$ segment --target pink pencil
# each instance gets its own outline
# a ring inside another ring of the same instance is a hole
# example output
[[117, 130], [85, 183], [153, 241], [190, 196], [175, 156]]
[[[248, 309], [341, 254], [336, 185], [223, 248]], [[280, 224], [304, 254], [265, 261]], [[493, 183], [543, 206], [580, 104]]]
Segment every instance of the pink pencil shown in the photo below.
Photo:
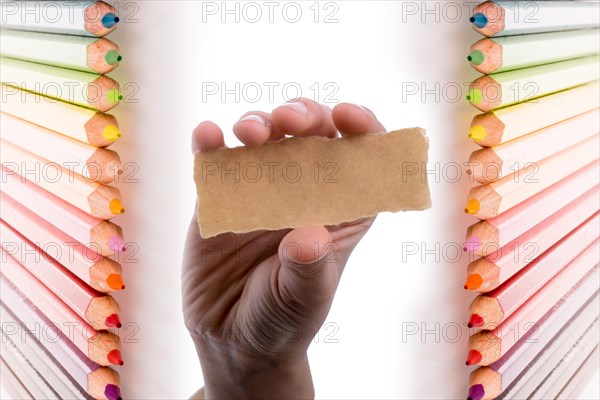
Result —
[[117, 263], [94, 252], [27, 209], [6, 194], [1, 192], [0, 201], [0, 218], [21, 234], [40, 247], [43, 251], [51, 256], [78, 277], [98, 291], [105, 292], [124, 289], [121, 266]]
[[15, 258], [33, 275], [52, 291], [83, 319], [97, 329], [104, 329], [120, 327], [119, 313], [120, 307], [112, 296], [100, 293], [83, 282], [60, 264], [45, 253], [38, 247], [5, 223], [0, 219], [0, 235], [2, 239], [2, 248], [9, 254]]
[[548, 249], [563, 237], [597, 212], [600, 199], [599, 192], [593, 189], [582, 196], [575, 202], [564, 208], [533, 228], [490, 255], [470, 263], [467, 269], [467, 278], [465, 289], [483, 292], [490, 291], [504, 282]]
[[1, 276], [13, 285], [30, 301], [49, 319], [85, 354], [93, 361], [101, 365], [122, 365], [120, 349], [121, 345], [119, 337], [112, 333], [105, 331], [97, 331], [73, 311], [45, 286], [30, 273], [15, 259], [2, 249], [0, 249], [2, 260]]
[[9, 171], [4, 167], [0, 167], [0, 177], [2, 184], [2, 192], [16, 200], [21, 204], [59, 229], [94, 251], [105, 256], [112, 255], [116, 252], [126, 251], [121, 228], [113, 223], [94, 217], [50, 193], [16, 173]]
[[477, 255], [484, 256], [492, 253], [532, 228], [539, 223], [566, 206], [594, 187], [598, 190], [600, 163], [596, 161], [554, 185], [499, 215], [490, 219], [478, 222], [468, 228], [464, 250], [473, 252]]

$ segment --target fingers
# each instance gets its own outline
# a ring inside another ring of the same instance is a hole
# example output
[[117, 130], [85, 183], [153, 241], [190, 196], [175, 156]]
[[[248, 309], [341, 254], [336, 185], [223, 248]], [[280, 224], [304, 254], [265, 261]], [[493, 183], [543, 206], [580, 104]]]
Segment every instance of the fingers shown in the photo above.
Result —
[[192, 150], [195, 154], [198, 151], [204, 151], [213, 150], [218, 148], [225, 147], [223, 132], [217, 125], [209, 121], [203, 121], [194, 130], [192, 134]]
[[326, 106], [304, 98], [287, 103], [275, 109], [272, 113], [271, 117], [273, 126], [283, 133], [295, 136], [324, 136], [332, 138], [337, 135], [337, 130], [331, 117], [331, 110]]
[[[309, 226], [292, 230], [283, 238], [280, 244], [278, 254], [282, 266], [279, 275], [279, 287], [282, 298], [298, 312], [321, 312], [329, 309], [339, 280], [339, 275], [337, 265], [330, 261], [328, 256], [332, 249], [330, 233], [323, 226]], [[307, 318], [312, 315], [302, 315]]]
[[234, 133], [239, 140], [247, 146], [252, 147], [260, 146], [270, 140], [278, 140], [283, 138], [284, 134], [280, 132], [277, 128], [272, 125], [271, 115], [267, 113], [259, 111], [253, 111], [244, 114], [240, 120], [234, 125], [233, 129]]
[[350, 135], [368, 133], [378, 133], [387, 131], [377, 119], [373, 112], [361, 106], [348, 103], [341, 103], [332, 109], [332, 119], [335, 125], [342, 135]]

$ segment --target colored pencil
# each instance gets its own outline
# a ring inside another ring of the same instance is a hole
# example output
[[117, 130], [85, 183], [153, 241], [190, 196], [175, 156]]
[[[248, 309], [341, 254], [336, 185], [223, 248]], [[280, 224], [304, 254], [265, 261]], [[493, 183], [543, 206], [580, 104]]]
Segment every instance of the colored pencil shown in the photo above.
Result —
[[[598, 293], [596, 283], [591, 278], [578, 283], [577, 287], [572, 290], [543, 317], [532, 331], [532, 335], [523, 337], [505, 356], [489, 366], [476, 369], [469, 376], [469, 400], [486, 400], [496, 398], [523, 398], [513, 396], [513, 388], [518, 390], [524, 383], [521, 379], [531, 378], [535, 371], [529, 368], [539, 368], [549, 361], [556, 359], [556, 355], [568, 350], [589, 326], [589, 320], [593, 321], [598, 317], [594, 302], [598, 300]], [[525, 397], [530, 393], [524, 392]]]
[[469, 160], [469, 168], [467, 173], [472, 175], [477, 182], [484, 184], [496, 181], [515, 172], [549, 157], [593, 136], [597, 136], [600, 131], [600, 109], [595, 109], [534, 132], [506, 143], [490, 148], [481, 149], [472, 153]]
[[0, 125], [3, 139], [19, 147], [26, 149], [39, 157], [58, 164], [70, 171], [81, 175], [92, 182], [105, 183], [112, 183], [122, 172], [120, 158], [116, 152], [107, 149], [94, 147], [76, 140], [59, 134], [8, 114], [0, 113]]
[[591, 355], [595, 353], [598, 346], [598, 335], [600, 332], [598, 329], [598, 323], [597, 320], [592, 333], [588, 333], [585, 337], [580, 338], [577, 342], [545, 378], [540, 385], [531, 392], [531, 396], [535, 398], [548, 399], [555, 399], [562, 389], [577, 370]]
[[34, 399], [55, 400], [61, 400], [58, 395], [45, 379], [38, 371], [34, 365], [10, 342], [2, 342], [0, 345], [2, 360], [13, 373], [18, 376], [20, 381], [27, 389]]
[[[13, 346], [19, 350], [35, 367], [40, 374], [44, 377], [60, 398], [65, 399], [77, 399], [75, 398], [92, 399], [79, 385], [72, 381], [72, 378], [54, 363], [51, 355], [37, 342], [32, 337], [31, 339], [21, 336], [20, 332], [18, 338], [11, 338], [11, 336], [0, 330], [2, 342]], [[10, 313], [0, 305], [0, 312], [3, 314], [1, 319], [3, 326], [9, 326], [10, 329], [19, 326], [19, 323], [10, 317]]]
[[97, 218], [104, 219], [109, 219], [124, 212], [119, 190], [111, 186], [90, 182], [80, 175], [71, 172], [55, 163], [50, 162], [6, 141], [0, 140], [0, 160], [5, 168], [5, 173], [22, 173], [32, 182], [49, 192], [85, 212]]
[[583, 258], [588, 259], [597, 255], [597, 249], [600, 244], [599, 239], [593, 239], [590, 245], [589, 236], [598, 236], [597, 227], [587, 224], [570, 233], [564, 238], [509, 279], [499, 287], [488, 293], [480, 295], [474, 299], [469, 308], [470, 315], [469, 322], [469, 327], [476, 327], [486, 329], [493, 329], [509, 317], [551, 279]]
[[57, 228], [92, 250], [104, 256], [109, 256], [126, 250], [121, 228], [110, 221], [102, 220], [91, 216], [39, 187], [21, 176], [6, 171], [4, 167], [0, 166], [0, 180], [2, 184], [2, 192], [6, 194]]
[[53, 34], [37, 32], [15, 31], [5, 30], [0, 37], [0, 55], [6, 57], [66, 68], [79, 70], [93, 73], [104, 74], [114, 70], [122, 59], [117, 45], [106, 38], [96, 38], [68, 35]]
[[18, 377], [8, 366], [0, 355], [0, 380], [2, 383], [2, 387], [8, 394], [11, 398], [23, 400], [35, 400], [31, 394], [25, 387]]
[[558, 62], [516, 70], [485, 75], [475, 80], [470, 86], [467, 98], [473, 106], [485, 112], [498, 108], [526, 101], [597, 80], [599, 76], [598, 71], [600, 67], [598, 55], [583, 58]]
[[556, 243], [567, 234], [583, 223], [591, 219], [598, 224], [598, 191], [592, 189], [573, 203], [548, 218], [529, 231], [490, 255], [476, 260], [470, 263], [467, 268], [467, 277], [465, 285], [465, 289], [481, 292], [487, 292], [499, 286]]
[[38, 308], [21, 295], [17, 288], [4, 279], [0, 279], [0, 285], [3, 294], [2, 301], [2, 312], [0, 316], [3, 321], [11, 321], [16, 322], [26, 336], [27, 342], [35, 342], [40, 344], [74, 380], [77, 384], [83, 388], [93, 397], [97, 399], [116, 400], [121, 400], [120, 391], [120, 378], [118, 373], [110, 368], [101, 366], [91, 360], [76, 347], [60, 329], [48, 328], [48, 334], [53, 335], [50, 340], [38, 340], [46, 337], [36, 335], [36, 327], [54, 326], [53, 322], [48, 319]]
[[[65, 335], [85, 354], [93, 361], [101, 365], [123, 365], [120, 350], [121, 346], [119, 336], [107, 331], [97, 331], [80, 317], [46, 287], [25, 270], [17, 260], [1, 249], [2, 257], [2, 269], [0, 275], [18, 289], [21, 295], [26, 297], [32, 303], [60, 329], [67, 329]], [[22, 277], [19, 273], [20, 271], [26, 272]]]
[[544, 33], [529, 35], [508, 36], [496, 38], [484, 38], [473, 44], [470, 49], [470, 53], [467, 58], [473, 68], [482, 73], [487, 74], [496, 73], [571, 59], [589, 56], [599, 53], [599, 33], [597, 29]]
[[81, 36], [94, 36], [99, 37], [104, 36], [113, 31], [119, 21], [115, 8], [102, 1], [71, 1], [64, 3], [45, 1], [30, 2], [26, 1], [9, 1], [0, 3], [3, 17], [3, 28], [8, 29], [45, 32]]
[[95, 109], [104, 112], [116, 106], [123, 98], [117, 82], [105, 75], [100, 75], [57, 67], [2, 57], [0, 61], [0, 81], [8, 85], [78, 105]]
[[526, 170], [520, 171], [518, 176], [507, 176], [495, 182], [472, 188], [469, 193], [465, 212], [480, 219], [486, 219], [491, 218], [517, 205], [598, 159], [598, 149], [600, 145], [599, 137], [597, 135], [551, 157], [543, 160]]
[[124, 289], [121, 266], [116, 262], [102, 256], [87, 248], [30, 211], [4, 193], [0, 197], [0, 204], [2, 208], [0, 218], [22, 235], [26, 237], [79, 278], [95, 289], [103, 293]]
[[[521, 307], [506, 318], [494, 329], [477, 332], [470, 337], [468, 347], [467, 365], [481, 365], [486, 366], [498, 360], [512, 348], [526, 332], [528, 328], [533, 326], [573, 287], [591, 271], [597, 271], [598, 253], [598, 247], [588, 249], [576, 258], [566, 267], [549, 280], [546, 284], [523, 303]], [[519, 331], [515, 332], [515, 326]]]
[[597, 27], [600, 22], [598, 7], [597, 3], [592, 2], [538, 1], [534, 2], [518, 1], [487, 1], [475, 7], [473, 11], [473, 15], [470, 20], [475, 30], [485, 36], [503, 36], [547, 32], [571, 30]]
[[[2, 247], [4, 251], [14, 257], [30, 274], [29, 276], [25, 271], [17, 270], [20, 280], [26, 280], [37, 279], [49, 289], [83, 319], [97, 330], [102, 329], [117, 328], [121, 326], [119, 315], [120, 307], [112, 296], [103, 294], [93, 289], [78, 278], [34, 244], [0, 219], [0, 231], [2, 235]], [[16, 278], [11, 281], [15, 283]]]
[[107, 147], [122, 136], [117, 121], [114, 116], [54, 99], [18, 89], [14, 87], [2, 84], [0, 88], [0, 95], [2, 99], [1, 107], [4, 112], [88, 144], [99, 147]]
[[596, 161], [512, 208], [492, 218], [480, 221], [470, 226], [467, 231], [464, 250], [472, 252], [477, 255], [485, 256], [497, 250], [532, 228], [539, 223], [569, 204], [594, 187], [598, 190], [600, 163]]
[[469, 137], [482, 147], [495, 146], [509, 141], [593, 109], [600, 106], [600, 87], [597, 81], [560, 92], [548, 95], [529, 101], [475, 116], [472, 122]]
[[583, 391], [589, 384], [593, 377], [594, 377], [600, 366], [600, 347], [597, 346], [590, 356], [584, 362], [557, 396], [556, 400], [568, 400], [580, 398]]

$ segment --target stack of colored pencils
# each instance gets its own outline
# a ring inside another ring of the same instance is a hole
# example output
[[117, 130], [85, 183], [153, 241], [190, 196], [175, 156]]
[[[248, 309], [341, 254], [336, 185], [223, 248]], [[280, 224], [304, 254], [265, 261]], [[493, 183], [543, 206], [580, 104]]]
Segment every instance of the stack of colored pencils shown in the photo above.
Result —
[[118, 45], [102, 37], [114, 30], [119, 20], [113, 7], [101, 1], [37, 2], [12, 1], [1, 3], [3, 22], [0, 34], [1, 128], [0, 175], [2, 180], [0, 201], [1, 265], [0, 275], [2, 335], [1, 368], [3, 385], [16, 398], [90, 398], [116, 400], [121, 398], [119, 374], [109, 366], [123, 365], [120, 338], [112, 329], [121, 327], [118, 302], [108, 293], [124, 289], [121, 266], [110, 257], [126, 250], [121, 228], [108, 220], [124, 211], [119, 190], [112, 185], [122, 171], [118, 154], [106, 148], [121, 136], [115, 117], [105, 113], [122, 99], [117, 82], [105, 75], [118, 66], [121, 60]]
[[476, 7], [471, 20], [475, 29], [486, 37], [472, 45], [468, 59], [474, 69], [485, 74], [471, 83], [468, 99], [473, 106], [484, 112], [473, 119], [469, 135], [482, 148], [471, 154], [468, 171], [480, 185], [472, 188], [468, 196], [465, 212], [481, 220], [468, 228], [464, 250], [473, 253], [473, 260], [468, 267], [465, 289], [480, 292], [469, 307], [469, 326], [480, 330], [470, 337], [466, 364], [481, 366], [470, 374], [468, 396], [470, 400], [501, 398], [575, 398], [598, 364], [599, 210], [600, 95], [599, 90], [599, 10], [597, 2], [546, 1], [542, 2], [487, 1]]

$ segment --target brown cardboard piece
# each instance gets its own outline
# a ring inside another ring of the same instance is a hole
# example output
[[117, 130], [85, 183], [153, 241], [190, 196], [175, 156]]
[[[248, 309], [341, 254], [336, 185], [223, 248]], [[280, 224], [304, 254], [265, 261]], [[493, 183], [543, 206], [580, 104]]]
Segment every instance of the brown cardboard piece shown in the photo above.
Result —
[[195, 177], [198, 199], [198, 220], [201, 235], [206, 238], [227, 232], [242, 233], [258, 230], [275, 230], [316, 224], [333, 225], [375, 215], [384, 211], [394, 212], [426, 209], [432, 207], [426, 173], [426, 166], [428, 154], [428, 141], [422, 128], [413, 128], [382, 134], [368, 134], [332, 139], [321, 137], [296, 137], [268, 143], [256, 148], [241, 147], [196, 153], [195, 158]]

